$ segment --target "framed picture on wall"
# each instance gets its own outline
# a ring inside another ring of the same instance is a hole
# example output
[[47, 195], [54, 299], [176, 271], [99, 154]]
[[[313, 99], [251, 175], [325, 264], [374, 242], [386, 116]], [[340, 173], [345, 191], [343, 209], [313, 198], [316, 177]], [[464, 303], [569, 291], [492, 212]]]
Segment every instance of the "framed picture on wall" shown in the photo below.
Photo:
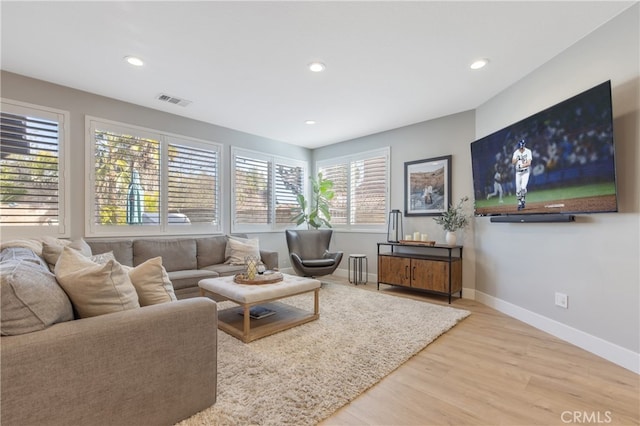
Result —
[[414, 161], [404, 163], [405, 167], [404, 173], [405, 203], [405, 216], [434, 216], [439, 215], [446, 211], [451, 202], [451, 169], [452, 155], [446, 156]]

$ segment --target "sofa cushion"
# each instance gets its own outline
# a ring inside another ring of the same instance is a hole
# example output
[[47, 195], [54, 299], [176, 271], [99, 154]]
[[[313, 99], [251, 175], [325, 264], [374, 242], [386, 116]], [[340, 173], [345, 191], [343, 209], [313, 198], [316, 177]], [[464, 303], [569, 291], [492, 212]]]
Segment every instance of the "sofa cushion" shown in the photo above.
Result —
[[214, 236], [212, 237], [200, 238], [196, 239], [197, 251], [197, 268], [200, 269], [212, 265], [225, 263], [225, 253], [227, 242], [227, 236]]
[[237, 274], [246, 272], [247, 267], [243, 263], [243, 265], [218, 264], [216, 265], [211, 265], [202, 269], [218, 273], [220, 277], [221, 276], [235, 275]]
[[54, 275], [50, 272], [46, 263], [31, 250], [24, 248], [9, 248], [2, 251], [0, 266], [0, 292], [1, 304], [0, 335], [16, 335], [41, 330], [56, 323], [73, 320], [73, 309], [68, 297], [58, 284]]
[[73, 249], [65, 247], [56, 264], [55, 269], [56, 278], [68, 295], [80, 318], [92, 317], [104, 314], [132, 309], [139, 307], [138, 297], [135, 289], [127, 273], [121, 264], [113, 260], [109, 260], [104, 264], [98, 264]]
[[112, 251], [116, 260], [123, 265], [132, 266], [134, 265], [133, 260], [133, 240], [129, 239], [123, 240], [111, 240], [87, 241], [94, 255]]
[[172, 283], [165, 269], [162, 264], [162, 257], [156, 257], [145, 262], [129, 270], [128, 274], [131, 281], [136, 290], [139, 300], [140, 306], [145, 306], [169, 302], [177, 300]]
[[226, 259], [224, 263], [234, 265], [244, 265], [246, 256], [252, 256], [259, 260], [260, 260], [259, 239], [251, 239], [229, 236], [228, 239], [225, 254]]
[[189, 287], [198, 287], [198, 283], [201, 279], [210, 278], [215, 278], [219, 276], [219, 274], [213, 271], [202, 269], [199, 270], [195, 269], [193, 270], [185, 270], [168, 272], [168, 275], [176, 291], [182, 289]]
[[133, 246], [133, 266], [136, 266], [148, 260], [158, 256], [162, 257], [162, 263], [167, 272], [183, 270], [197, 269], [197, 251], [195, 239], [179, 239], [177, 240], [163, 239], [154, 240], [150, 239], [142, 239], [140, 240], [135, 240]]
[[47, 240], [42, 242], [42, 256], [46, 261], [51, 271], [53, 271], [56, 263], [64, 247], [68, 247], [77, 250], [85, 256], [88, 257], [92, 255], [91, 247], [82, 239], [72, 241], [56, 239], [57, 240]]

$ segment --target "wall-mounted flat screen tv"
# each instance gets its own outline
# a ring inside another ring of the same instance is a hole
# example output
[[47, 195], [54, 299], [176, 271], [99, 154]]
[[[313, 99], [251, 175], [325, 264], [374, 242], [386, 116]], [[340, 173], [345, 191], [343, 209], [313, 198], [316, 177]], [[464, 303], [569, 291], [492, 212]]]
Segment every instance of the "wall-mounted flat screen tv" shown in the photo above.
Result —
[[612, 113], [611, 84], [607, 81], [553, 106], [471, 143], [471, 152], [476, 215], [547, 214], [617, 212], [617, 202]]

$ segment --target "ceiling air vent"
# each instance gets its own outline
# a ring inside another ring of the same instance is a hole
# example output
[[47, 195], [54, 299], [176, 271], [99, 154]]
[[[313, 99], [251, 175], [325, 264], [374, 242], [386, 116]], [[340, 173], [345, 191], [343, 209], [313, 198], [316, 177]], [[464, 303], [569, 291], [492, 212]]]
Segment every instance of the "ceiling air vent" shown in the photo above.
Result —
[[184, 107], [192, 103], [191, 101], [182, 99], [172, 96], [164, 94], [161, 94], [156, 98], [161, 101], [166, 102]]

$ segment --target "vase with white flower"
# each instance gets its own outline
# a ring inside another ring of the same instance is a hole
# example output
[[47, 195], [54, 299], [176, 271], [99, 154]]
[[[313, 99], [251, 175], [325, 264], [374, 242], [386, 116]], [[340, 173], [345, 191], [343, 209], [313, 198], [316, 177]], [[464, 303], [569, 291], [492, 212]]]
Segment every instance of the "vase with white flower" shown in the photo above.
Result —
[[461, 198], [456, 206], [450, 205], [448, 209], [439, 216], [434, 218], [434, 221], [443, 227], [446, 232], [445, 237], [446, 243], [449, 245], [455, 245], [457, 237], [455, 232], [459, 229], [463, 229], [467, 227], [470, 221], [471, 216], [466, 214], [463, 208], [463, 204], [470, 199], [466, 196]]

